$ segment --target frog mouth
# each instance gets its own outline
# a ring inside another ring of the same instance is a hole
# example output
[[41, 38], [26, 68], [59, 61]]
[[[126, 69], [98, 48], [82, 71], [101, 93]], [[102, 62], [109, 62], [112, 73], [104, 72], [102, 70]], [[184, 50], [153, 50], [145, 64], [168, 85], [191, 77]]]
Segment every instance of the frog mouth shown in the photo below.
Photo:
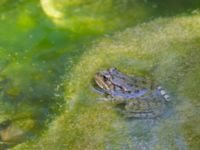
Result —
[[101, 95], [105, 94], [105, 91], [96, 85], [95, 86], [91, 86], [93, 92], [94, 91], [96, 93], [103, 94]]
[[95, 80], [96, 79], [92, 79], [91, 83], [91, 87], [92, 91], [94, 91], [96, 93], [103, 94], [101, 95], [105, 94], [105, 90], [104, 90], [99, 86]]

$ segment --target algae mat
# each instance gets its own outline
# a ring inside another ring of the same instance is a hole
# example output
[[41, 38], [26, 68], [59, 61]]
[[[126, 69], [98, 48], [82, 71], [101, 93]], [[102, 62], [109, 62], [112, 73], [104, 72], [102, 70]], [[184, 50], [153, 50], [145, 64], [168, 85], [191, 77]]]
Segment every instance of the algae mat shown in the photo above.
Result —
[[[48, 131], [43, 134], [37, 141], [30, 141], [17, 146], [13, 149], [17, 150], [22, 149], [68, 149], [72, 150], [83, 149], [91, 150], [96, 149], [115, 149], [158, 150], [162, 149], [171, 150], [182, 149], [180, 150], [190, 149], [194, 150], [199, 149], [200, 127], [197, 125], [200, 123], [199, 116], [200, 112], [199, 107], [199, 92], [200, 88], [199, 84], [200, 66], [200, 16], [198, 15], [176, 17], [163, 19], [161, 18], [115, 34], [115, 35], [105, 37], [98, 41], [84, 53], [79, 62], [73, 69], [71, 73], [66, 75], [64, 81], [65, 89], [66, 111], [51, 123]], [[114, 66], [127, 73], [132, 74], [136, 74], [141, 76], [150, 75], [160, 84], [167, 88], [172, 97], [172, 101], [168, 105], [168, 109], [165, 115], [155, 120], [126, 120], [105, 103], [97, 103], [95, 99], [99, 96], [92, 92], [91, 87], [91, 81], [95, 73], [100, 70], [110, 67]]]
[[[62, 89], [57, 89], [57, 85], [61, 82], [61, 76], [77, 63], [79, 58], [85, 50], [90, 41], [104, 34], [109, 34], [113, 32], [138, 23], [139, 21], [144, 20], [150, 16], [152, 8], [147, 8], [148, 6], [143, 3], [136, 1], [131, 2], [130, 0], [122, 2], [116, 2], [112, 0], [107, 0], [93, 1], [89, 0], [78, 1], [80, 0], [72, 1], [36, 0], [23, 1], [25, 0], [2, 0], [0, 3], [0, 77], [0, 109], [1, 107], [0, 125], [7, 120], [12, 120], [12, 124], [16, 125], [30, 135], [27, 139], [40, 135], [43, 130], [47, 127], [52, 118], [59, 114], [63, 107], [64, 100], [56, 95], [62, 95]], [[6, 147], [2, 141], [0, 148]], [[62, 15], [56, 16], [57, 12]], [[5, 130], [1, 129], [0, 134]], [[105, 2], [106, 6], [101, 4]], [[10, 134], [12, 138], [12, 133]]]

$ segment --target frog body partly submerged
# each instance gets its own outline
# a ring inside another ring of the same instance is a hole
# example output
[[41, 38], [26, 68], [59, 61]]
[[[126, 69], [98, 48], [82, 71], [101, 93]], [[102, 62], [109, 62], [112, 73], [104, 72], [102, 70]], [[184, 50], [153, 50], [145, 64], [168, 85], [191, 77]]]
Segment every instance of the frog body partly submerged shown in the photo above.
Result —
[[140, 77], [130, 76], [122, 73], [115, 68], [110, 68], [110, 69], [96, 73], [96, 74], [94, 78], [96, 85], [95, 89], [100, 93], [108, 96], [103, 100], [115, 102], [118, 109], [127, 117], [146, 118], [153, 118], [158, 116], [161, 115], [165, 107], [165, 101], [169, 101], [170, 97], [161, 86], [157, 86], [153, 81]]

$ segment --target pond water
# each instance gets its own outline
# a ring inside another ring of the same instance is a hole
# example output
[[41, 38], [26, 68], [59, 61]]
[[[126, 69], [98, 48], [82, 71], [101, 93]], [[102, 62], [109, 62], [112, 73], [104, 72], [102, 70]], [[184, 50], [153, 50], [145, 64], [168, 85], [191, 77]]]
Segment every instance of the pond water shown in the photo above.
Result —
[[[91, 150], [95, 149], [102, 150], [116, 150], [120, 149], [135, 150], [191, 150], [199, 149], [200, 143], [199, 111], [200, 87], [199, 81], [200, 69], [200, 2], [196, 0], [179, 0], [175, 1], [147, 0], [142, 1], [136, 0], [99, 0], [95, 1], [89, 0], [32, 0], [28, 1], [22, 0], [1, 0], [0, 5], [0, 105], [1, 110], [0, 123], [0, 149], [5, 150], [9, 148], [14, 150], [37, 149], [59, 150], [64, 149], [76, 150], [81, 149]], [[114, 67], [128, 74], [150, 77], [168, 90], [172, 100], [166, 104], [166, 110], [162, 116], [152, 119], [127, 119], [117, 113], [109, 103], [97, 103], [98, 95], [91, 90], [91, 83], [96, 72]]]

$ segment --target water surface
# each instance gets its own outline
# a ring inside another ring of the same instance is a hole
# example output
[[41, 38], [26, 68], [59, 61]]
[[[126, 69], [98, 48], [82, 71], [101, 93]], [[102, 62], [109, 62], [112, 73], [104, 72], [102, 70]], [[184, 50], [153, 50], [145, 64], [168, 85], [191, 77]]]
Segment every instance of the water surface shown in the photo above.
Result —
[[[1, 114], [0, 121], [12, 120], [15, 129], [22, 130], [27, 136], [13, 143], [19, 144], [1, 144], [2, 150], [9, 146], [13, 149], [80, 149], [84, 147], [88, 149], [185, 149], [198, 149], [199, 139], [198, 115], [199, 87], [198, 81], [199, 73], [199, 44], [200, 40], [199, 33], [199, 1], [195, 0], [189, 2], [182, 0], [165, 2], [157, 0], [142, 1], [132, 0], [123, 1], [101, 0], [94, 1], [90, 0], [59, 1], [53, 0], [32, 0], [28, 1], [20, 0], [2, 0], [0, 4], [0, 99]], [[157, 120], [135, 120], [127, 121], [105, 104], [100, 104], [95, 101], [98, 96], [91, 91], [90, 85], [94, 75], [97, 71], [114, 66], [127, 73], [143, 76], [150, 76], [167, 89], [171, 93], [173, 100], [169, 105], [165, 115]]]

